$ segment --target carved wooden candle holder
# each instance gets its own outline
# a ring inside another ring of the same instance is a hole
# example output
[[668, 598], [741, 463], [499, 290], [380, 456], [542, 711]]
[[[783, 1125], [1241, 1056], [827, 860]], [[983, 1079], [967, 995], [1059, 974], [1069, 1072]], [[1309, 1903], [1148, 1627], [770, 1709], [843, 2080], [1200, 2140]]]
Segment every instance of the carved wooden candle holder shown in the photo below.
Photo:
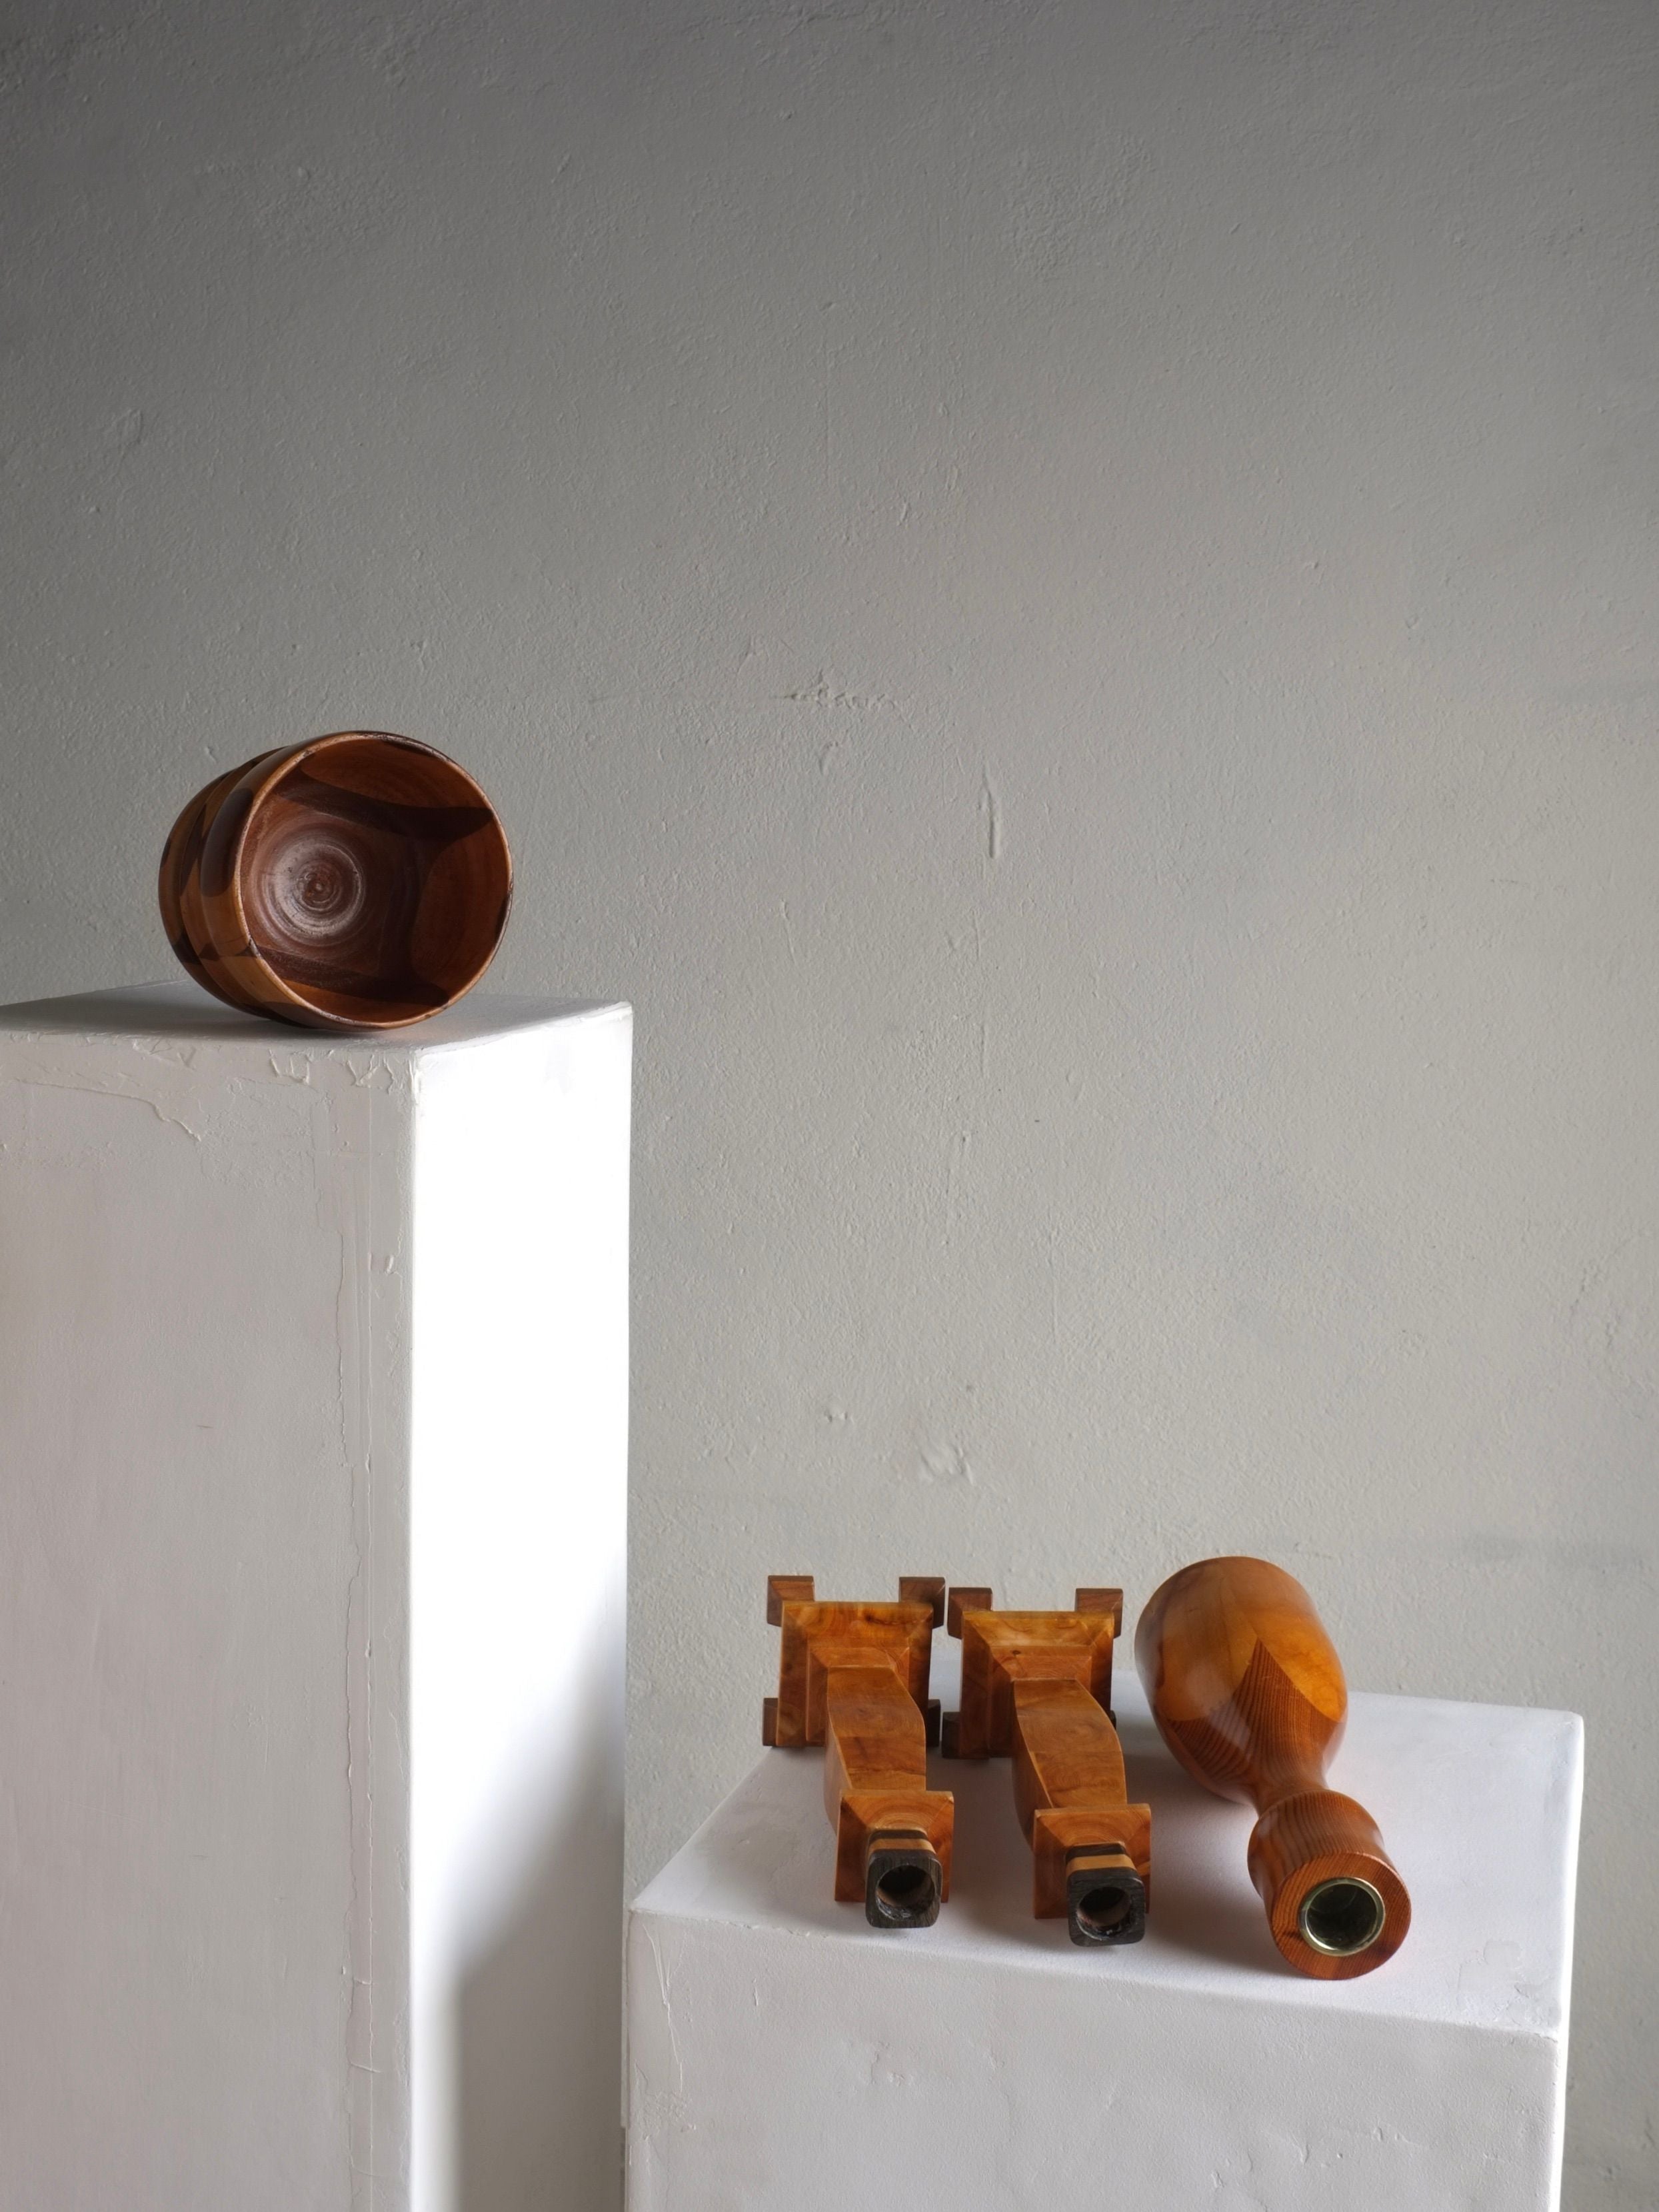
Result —
[[1144, 1936], [1150, 1883], [1151, 1814], [1148, 1806], [1127, 1804], [1122, 1752], [1109, 1710], [1113, 1645], [1121, 1623], [1121, 1591], [1080, 1588], [1072, 1612], [994, 1612], [990, 1589], [957, 1588], [949, 1592], [948, 1627], [963, 1643], [961, 1710], [945, 1720], [943, 1747], [948, 1757], [1012, 1756], [1015, 1808], [1033, 1854], [1035, 1917], [1066, 1918], [1073, 1942], [1086, 1946], [1130, 1943]]
[[1346, 1685], [1339, 1659], [1304, 1589], [1281, 1569], [1257, 1559], [1223, 1557], [1184, 1568], [1158, 1588], [1140, 1617], [1136, 1635], [1136, 1660], [1158, 1728], [1174, 1756], [1196, 1779], [1219, 1796], [1253, 1804], [1260, 1816], [1249, 1840], [1248, 1865], [1279, 1949], [1299, 1972], [1321, 1979], [1346, 1978], [1370, 1972], [1396, 1951], [1410, 1924], [1410, 1899], [1371, 1817], [1357, 1802], [1325, 1787], [1325, 1766], [1340, 1742], [1346, 1716]]
[[390, 732], [345, 732], [276, 750], [228, 771], [198, 792], [177, 818], [163, 851], [157, 888], [163, 923], [176, 957], [198, 983], [232, 1006], [309, 1028], [379, 1029], [408, 1025], [435, 1013], [466, 993], [487, 969], [506, 927], [512, 870], [502, 827], [483, 792], [465, 771], [436, 750]]
[[763, 1702], [763, 1741], [780, 1748], [824, 1746], [824, 1802], [836, 1839], [834, 1894], [839, 1902], [862, 1902], [871, 1925], [886, 1930], [931, 1926], [949, 1894], [954, 1811], [953, 1796], [928, 1789], [926, 1752], [938, 1733], [938, 1705], [927, 1697], [932, 1638], [944, 1614], [944, 1578], [902, 1577], [897, 1602], [817, 1601], [811, 1577], [771, 1577], [768, 1583], [767, 1620], [781, 1628], [778, 1695]]

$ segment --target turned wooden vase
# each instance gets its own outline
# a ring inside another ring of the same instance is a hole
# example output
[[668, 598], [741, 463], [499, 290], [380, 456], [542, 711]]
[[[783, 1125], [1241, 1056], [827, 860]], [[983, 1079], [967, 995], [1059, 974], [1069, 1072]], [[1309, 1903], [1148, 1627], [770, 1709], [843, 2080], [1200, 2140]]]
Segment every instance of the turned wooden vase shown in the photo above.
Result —
[[512, 866], [501, 825], [483, 791], [460, 767], [434, 749], [393, 733], [344, 732], [270, 751], [218, 777], [194, 796], [175, 822], [161, 856], [158, 897], [173, 951], [196, 981], [230, 1006], [313, 1029], [383, 1029], [419, 1022], [455, 1001], [480, 979], [504, 931], [511, 896]]
[[1289, 1964], [1312, 1978], [1343, 1979], [1373, 1971], [1396, 1951], [1410, 1924], [1410, 1899], [1367, 1809], [1326, 1784], [1326, 1768], [1340, 1744], [1348, 1706], [1340, 1662], [1306, 1591], [1293, 1577], [1267, 1561], [1234, 1556], [1212, 1559], [1183, 1569], [1158, 1588], [1141, 1615], [1135, 1639], [1137, 1663], [1158, 1728], [1173, 1754], [1194, 1778], [1218, 1795], [1253, 1805], [1259, 1815], [1248, 1845], [1249, 1871], [1265, 1906], [1273, 1939]]

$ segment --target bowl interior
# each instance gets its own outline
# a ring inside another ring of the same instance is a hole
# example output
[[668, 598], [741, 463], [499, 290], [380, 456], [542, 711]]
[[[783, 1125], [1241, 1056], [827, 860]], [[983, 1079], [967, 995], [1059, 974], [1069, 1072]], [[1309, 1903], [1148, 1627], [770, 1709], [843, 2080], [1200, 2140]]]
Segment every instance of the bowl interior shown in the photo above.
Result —
[[251, 945], [292, 996], [331, 1021], [383, 1026], [422, 1018], [464, 993], [486, 968], [504, 929], [511, 884], [510, 860], [501, 825], [478, 787], [457, 765], [428, 749], [390, 737], [354, 734], [307, 750], [259, 796], [242, 834], [237, 873]]

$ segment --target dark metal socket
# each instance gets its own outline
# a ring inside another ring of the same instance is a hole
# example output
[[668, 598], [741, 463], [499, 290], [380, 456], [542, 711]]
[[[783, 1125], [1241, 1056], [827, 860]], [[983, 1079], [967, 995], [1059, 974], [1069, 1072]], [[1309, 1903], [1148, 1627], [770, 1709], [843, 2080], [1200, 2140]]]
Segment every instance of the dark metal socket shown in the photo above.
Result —
[[908, 1929], [928, 1927], [938, 1920], [942, 1891], [942, 1870], [937, 1856], [924, 1846], [908, 1844], [872, 1850], [866, 1866], [866, 1917], [872, 1926], [881, 1929]]
[[1145, 1936], [1146, 1918], [1146, 1889], [1139, 1875], [1131, 1869], [1104, 1870], [1083, 1867], [1068, 1876], [1066, 1893], [1068, 1929], [1072, 1942], [1080, 1946], [1115, 1945], [1138, 1942]]

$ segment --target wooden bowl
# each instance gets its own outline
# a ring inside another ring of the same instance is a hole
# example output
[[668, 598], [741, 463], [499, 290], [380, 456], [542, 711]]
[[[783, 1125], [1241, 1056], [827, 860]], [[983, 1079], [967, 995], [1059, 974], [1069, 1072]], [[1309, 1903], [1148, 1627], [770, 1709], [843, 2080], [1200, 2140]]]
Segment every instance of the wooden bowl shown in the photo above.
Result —
[[199, 983], [233, 1006], [316, 1029], [390, 1028], [421, 1021], [459, 999], [483, 975], [501, 941], [511, 898], [511, 861], [501, 825], [481, 789], [456, 763], [432, 748], [391, 733], [349, 732], [270, 751], [214, 780], [191, 799], [177, 819], [163, 852], [158, 889], [162, 917], [177, 957]]

